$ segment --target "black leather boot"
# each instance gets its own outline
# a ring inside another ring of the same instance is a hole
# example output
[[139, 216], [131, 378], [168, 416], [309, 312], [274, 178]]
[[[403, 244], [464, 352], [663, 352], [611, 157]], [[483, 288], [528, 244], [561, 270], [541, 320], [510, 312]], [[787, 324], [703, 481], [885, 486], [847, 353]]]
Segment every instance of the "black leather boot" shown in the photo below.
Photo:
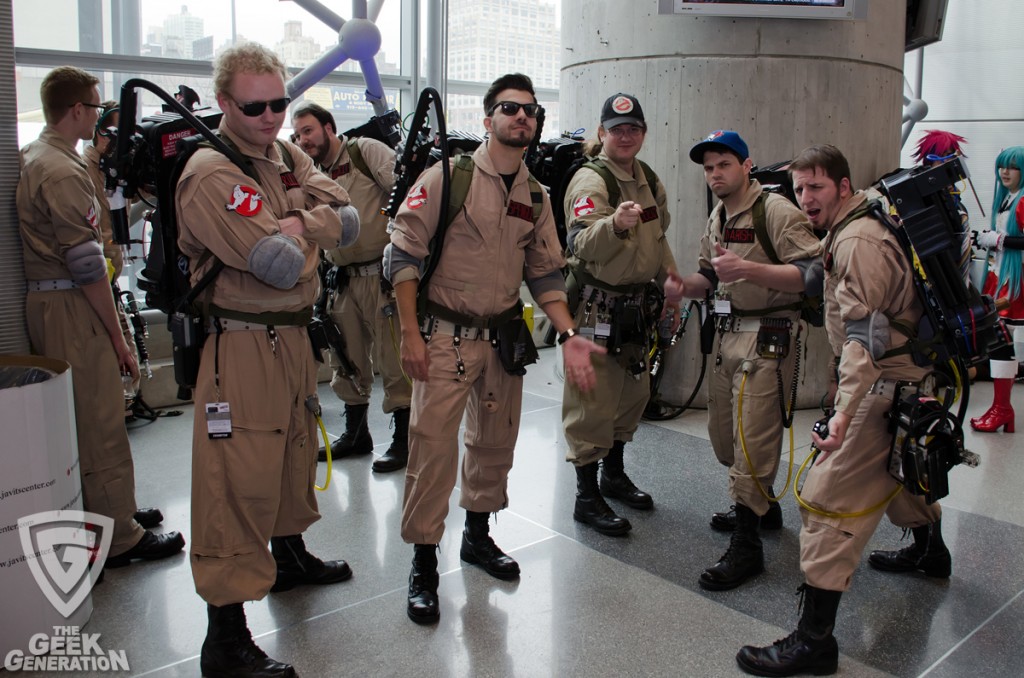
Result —
[[271, 588], [272, 592], [286, 591], [300, 585], [322, 585], [340, 582], [351, 578], [352, 570], [344, 560], [322, 561], [307, 551], [301, 534], [288, 536], [271, 538], [271, 550], [277, 566], [277, 575], [275, 583]]
[[270, 658], [254, 642], [247, 625], [242, 602], [219, 607], [208, 604], [208, 631], [201, 650], [200, 664], [202, 676], [209, 678], [255, 677], [260, 678], [282, 678], [295, 677], [296, 673], [291, 665], [278, 662]]
[[408, 457], [408, 432], [410, 412], [410, 408], [403, 408], [394, 411], [393, 416], [395, 426], [392, 444], [383, 456], [372, 463], [372, 471], [379, 473], [386, 473], [402, 469], [407, 465]]
[[947, 578], [951, 577], [951, 556], [942, 538], [941, 531], [941, 520], [911, 529], [915, 543], [900, 550], [892, 551], [877, 550], [870, 553], [868, 560], [869, 564], [876, 569], [889, 572], [912, 572], [919, 571], [930, 577]]
[[[769, 508], [765, 515], [760, 517], [760, 530], [778, 530], [783, 528], [783, 519], [781, 505], [777, 502], [769, 502]], [[734, 504], [728, 512], [717, 512], [712, 514], [710, 525], [715, 531], [731, 532], [735, 530], [736, 517]], [[772, 499], [776, 496], [773, 487], [768, 487], [767, 492]]]
[[[344, 409], [346, 428], [341, 437], [331, 445], [332, 459], [336, 460], [347, 456], [371, 454], [373, 447], [373, 442], [368, 427], [368, 404], [356, 405], [345, 404]], [[322, 445], [318, 451], [318, 461], [326, 461], [326, 448]]]
[[606, 457], [601, 462], [600, 490], [603, 495], [610, 498], [618, 499], [630, 507], [642, 510], [653, 510], [653, 501], [650, 495], [638, 489], [624, 471], [624, 461], [623, 456], [625, 443], [621, 441], [616, 441]]
[[437, 622], [440, 616], [437, 590], [439, 583], [439, 576], [437, 569], [436, 544], [415, 544], [409, 583], [407, 613], [410, 619], [418, 624], [432, 624]]
[[460, 556], [463, 561], [480, 566], [490, 575], [500, 579], [510, 580], [520, 577], [520, 569], [518, 563], [502, 551], [494, 542], [489, 533], [489, 514], [485, 512], [473, 512], [467, 510], [466, 523], [462, 538]]
[[744, 646], [737, 655], [737, 662], [742, 670], [753, 675], [766, 676], [790, 676], [805, 673], [817, 675], [830, 675], [836, 673], [838, 666], [838, 646], [833, 633], [837, 609], [842, 592], [820, 589], [804, 584], [800, 589], [803, 599], [803, 613], [796, 630], [788, 636], [766, 647]]
[[113, 569], [129, 565], [132, 560], [156, 560], [166, 558], [180, 552], [185, 546], [185, 539], [179, 532], [175, 531], [163, 534], [158, 534], [145, 530], [143, 536], [137, 544], [124, 553], [107, 558], [104, 567]]
[[579, 466], [575, 468], [577, 476], [577, 486], [576, 499], [573, 516], [575, 520], [589, 525], [602, 534], [613, 536], [623, 535], [631, 529], [629, 521], [616, 515], [604, 500], [599, 490], [597, 477], [598, 463], [593, 462], [584, 466]]
[[736, 504], [736, 529], [732, 534], [728, 550], [715, 565], [708, 568], [700, 575], [699, 585], [706, 590], [731, 590], [764, 571], [763, 548], [758, 532], [758, 516], [749, 508], [741, 504]]
[[140, 508], [134, 514], [134, 519], [145, 529], [151, 529], [160, 525], [163, 520], [163, 516], [161, 512], [158, 508]]

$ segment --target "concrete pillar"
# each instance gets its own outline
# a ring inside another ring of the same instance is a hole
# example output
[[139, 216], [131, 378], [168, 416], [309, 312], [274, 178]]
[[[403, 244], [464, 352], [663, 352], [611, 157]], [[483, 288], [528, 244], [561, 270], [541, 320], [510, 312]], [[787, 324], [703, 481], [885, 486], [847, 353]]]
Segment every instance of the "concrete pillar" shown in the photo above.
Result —
[[[594, 0], [563, 0], [562, 17], [563, 64], [560, 95], [563, 128], [586, 127], [588, 137], [595, 137], [601, 103], [618, 90], [636, 95], [644, 109], [650, 130], [641, 157], [657, 171], [668, 190], [672, 221], [668, 236], [683, 274], [696, 271], [696, 253], [708, 214], [702, 169], [687, 158], [689, 148], [713, 129], [736, 129], [748, 143], [755, 165], [765, 166], [791, 158], [812, 143], [833, 143], [849, 157], [855, 186], [863, 187], [899, 163], [903, 75], [905, 2], [889, 0], [870, 0], [866, 21], [779, 19], [657, 15], [657, 3], [601, 2]], [[695, 385], [700, 366], [695, 320], [682, 348], [671, 355], [661, 394], [672, 402], [682, 402]], [[799, 407], [815, 407], [827, 386], [830, 354], [823, 330], [812, 331], [807, 356], [800, 355], [804, 378], [800, 386]], [[694, 403], [704, 404], [703, 392]]]

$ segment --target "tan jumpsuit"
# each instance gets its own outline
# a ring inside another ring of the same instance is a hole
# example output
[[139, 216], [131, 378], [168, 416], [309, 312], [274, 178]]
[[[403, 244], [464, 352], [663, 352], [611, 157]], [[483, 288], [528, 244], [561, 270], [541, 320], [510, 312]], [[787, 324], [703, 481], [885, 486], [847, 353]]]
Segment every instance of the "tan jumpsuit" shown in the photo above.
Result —
[[[317, 444], [315, 418], [303, 403], [316, 393], [316, 367], [305, 325], [284, 325], [211, 334], [203, 347], [195, 398], [192, 467], [192, 540], [190, 556], [197, 593], [209, 603], [218, 606], [263, 598], [276, 580], [276, 566], [267, 544], [271, 537], [299, 534], [319, 518], [314, 492]], [[320, 172], [298, 147], [285, 142], [295, 165], [290, 173], [275, 146], [256, 148], [239, 139], [224, 121], [219, 128], [251, 162], [260, 180], [258, 185], [217, 150], [202, 147], [189, 159], [178, 184], [179, 247], [192, 263], [191, 278], [194, 284], [213, 263], [212, 258], [195, 267], [207, 251], [227, 265], [198, 300], [238, 314], [309, 311], [318, 292], [319, 248], [337, 247], [342, 227], [335, 207], [349, 203], [346, 191]], [[259, 240], [279, 232], [278, 220], [292, 214], [302, 218], [307, 236], [294, 238], [305, 255], [305, 264], [294, 288], [281, 290], [266, 284], [248, 272], [248, 255]], [[228, 402], [231, 412], [231, 438], [211, 439], [207, 432], [207, 404]], [[242, 209], [229, 210], [237, 187], [246, 187], [261, 197]]]
[[382, 406], [385, 413], [410, 407], [412, 387], [402, 371], [398, 347], [400, 330], [393, 295], [386, 295], [381, 288], [381, 261], [384, 248], [391, 241], [387, 230], [388, 220], [380, 211], [387, 205], [394, 182], [395, 152], [386, 145], [373, 139], [362, 138], [357, 140], [362, 157], [374, 177], [368, 177], [351, 162], [346, 137], [342, 137], [338, 156], [329, 161], [323, 171], [336, 180], [348, 193], [360, 216], [360, 235], [352, 247], [329, 250], [326, 254], [331, 263], [345, 268], [345, 288], [331, 298], [330, 313], [345, 339], [348, 359], [357, 370], [361, 394], [347, 377], [341, 376], [332, 350], [332, 366], [336, 370], [330, 386], [347, 405], [368, 404], [374, 368], [381, 374], [385, 396]]
[[[599, 155], [619, 186], [620, 201], [634, 201], [643, 209], [640, 223], [623, 239], [614, 234], [613, 217], [617, 205], [610, 205], [607, 186], [599, 173], [583, 167], [572, 177], [565, 196], [565, 211], [575, 253], [568, 258], [570, 266], [583, 269], [595, 279], [610, 286], [643, 285], [654, 279], [662, 286], [669, 270], [676, 270], [676, 264], [665, 234], [670, 221], [665, 190], [661, 183], [651, 187], [639, 162], [634, 160], [632, 175], [622, 170], [603, 154]], [[592, 355], [591, 360], [595, 370], [597, 387], [585, 393], [567, 381], [564, 386], [562, 414], [568, 448], [566, 459], [578, 466], [587, 465], [604, 457], [616, 441], [628, 442], [632, 440], [650, 396], [650, 384], [645, 345], [631, 348], [645, 368], [635, 376], [612, 355]], [[601, 345], [608, 343], [595, 333], [598, 324], [607, 321], [605, 308], [614, 303], [617, 294], [598, 284], [601, 289], [590, 299], [581, 298], [573, 312], [575, 322], [580, 331]]]
[[[473, 512], [495, 512], [508, 506], [507, 481], [519, 428], [523, 377], [510, 375], [501, 366], [497, 352], [486, 339], [464, 339], [459, 347], [465, 367], [465, 379], [458, 377], [452, 336], [436, 333], [427, 345], [429, 353], [429, 381], [414, 381], [410, 422], [409, 461], [407, 466], [401, 532], [406, 543], [438, 544], [443, 534], [450, 496], [458, 475], [458, 430], [465, 412], [466, 428], [460, 506]], [[465, 204], [448, 229], [441, 258], [427, 290], [428, 299], [455, 312], [479, 318], [494, 317], [519, 302], [521, 283], [559, 271], [564, 264], [550, 206], [545, 194], [539, 221], [534, 225], [527, 167], [520, 165], [510, 192], [496, 171], [484, 144], [473, 154], [475, 169]], [[432, 168], [423, 173], [420, 183], [412, 188], [399, 211], [391, 238], [394, 246], [418, 259], [426, 258], [430, 237], [435, 233], [441, 202], [441, 168]], [[408, 267], [392, 272], [392, 283], [418, 278], [416, 268]], [[534, 297], [539, 304], [565, 299], [564, 288]]]
[[[84, 509], [110, 517], [115, 521], [110, 556], [118, 556], [137, 544], [144, 532], [132, 516], [136, 512], [134, 470], [124, 417], [123, 386], [116, 352], [102, 321], [79, 288], [60, 290], [27, 292], [26, 316], [33, 353], [66, 361], [71, 364]], [[27, 280], [71, 280], [65, 261], [67, 249], [91, 240], [102, 243], [99, 221], [102, 210], [83, 159], [73, 147], [47, 127], [38, 138], [21, 150], [21, 174], [16, 195]]]
[[[834, 353], [840, 356], [838, 389], [834, 408], [852, 416], [842, 447], [809, 469], [801, 495], [807, 503], [830, 512], [853, 513], [874, 506], [890, 495], [899, 483], [888, 473], [888, 460], [892, 439], [885, 416], [892, 406], [892, 393], [868, 393], [878, 379], [917, 381], [927, 370], [916, 366], [909, 355], [897, 355], [875, 362], [863, 344], [846, 339], [845, 322], [866, 318], [876, 309], [915, 326], [923, 311], [914, 290], [910, 265], [894, 235], [870, 215], [853, 220], [836, 235], [826, 255], [825, 297], [827, 334]], [[808, 584], [821, 589], [847, 591], [866, 544], [885, 514], [898, 527], [912, 528], [934, 522], [942, 516], [938, 502], [928, 506], [922, 498], [901, 490], [889, 504], [860, 518], [829, 518], [802, 509], [801, 566]], [[866, 203], [864, 192], [858, 192], [849, 199], [835, 218], [837, 224]], [[890, 330], [889, 348], [902, 346], [908, 340], [896, 330]]]
[[[757, 322], [752, 330], [718, 332], [708, 367], [708, 428], [710, 440], [718, 460], [729, 468], [729, 493], [734, 502], [747, 506], [760, 516], [767, 512], [769, 503], [756, 486], [754, 475], [765, 489], [774, 482], [779, 463], [783, 429], [777, 370], [781, 372], [785, 395], [788, 403], [794, 364], [798, 311], [777, 311], [756, 314], [793, 320], [788, 355], [784, 359], [761, 358], [756, 350]], [[760, 246], [754, 232], [752, 208], [763, 188], [757, 181], [751, 181], [737, 214], [723, 216], [725, 207], [719, 204], [712, 213], [700, 246], [699, 268], [711, 269], [715, 243], [746, 260], [766, 264], [774, 263]], [[821, 245], [802, 213], [784, 197], [770, 194], [765, 196], [766, 230], [779, 259], [784, 263], [820, 256]], [[732, 310], [755, 311], [797, 302], [799, 294], [774, 290], [741, 280], [730, 283], [719, 282], [717, 292], [729, 295]], [[750, 369], [744, 382], [743, 365], [750, 360]], [[742, 450], [743, 442], [754, 468], [750, 467]], [[742, 388], [743, 410], [739, 412], [739, 397]], [[740, 435], [740, 415], [742, 419], [742, 439]]]

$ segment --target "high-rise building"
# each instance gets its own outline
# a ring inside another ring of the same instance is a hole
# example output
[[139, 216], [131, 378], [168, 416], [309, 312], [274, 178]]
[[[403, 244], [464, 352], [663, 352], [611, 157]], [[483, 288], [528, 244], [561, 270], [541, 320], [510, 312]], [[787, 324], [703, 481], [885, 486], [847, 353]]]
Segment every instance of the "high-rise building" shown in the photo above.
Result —
[[302, 22], [295, 20], [284, 22], [284, 38], [273, 47], [275, 51], [289, 67], [303, 67], [315, 61], [323, 51], [320, 45], [313, 37], [303, 35]]
[[[556, 18], [554, 0], [449, 0], [447, 79], [489, 83], [504, 73], [521, 72], [531, 77], [535, 87], [558, 89], [561, 62], [560, 31]], [[482, 102], [480, 96], [450, 95], [447, 102], [448, 127], [482, 134]], [[545, 136], [558, 136], [558, 102], [542, 102], [546, 110]]]
[[202, 18], [189, 14], [187, 6], [182, 5], [180, 14], [167, 16], [163, 23], [163, 57], [194, 59], [193, 47], [195, 42], [203, 37], [204, 29], [204, 23]]

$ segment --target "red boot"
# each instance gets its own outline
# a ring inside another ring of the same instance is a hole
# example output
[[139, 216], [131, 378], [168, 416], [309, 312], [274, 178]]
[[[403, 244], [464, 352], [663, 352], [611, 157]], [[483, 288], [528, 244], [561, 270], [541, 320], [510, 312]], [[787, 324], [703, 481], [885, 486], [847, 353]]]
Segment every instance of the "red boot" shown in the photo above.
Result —
[[[995, 432], [1002, 426], [1007, 433], [1013, 433], [1015, 429], [1015, 416], [1011, 401], [1011, 393], [1017, 366], [1016, 361], [991, 361], [993, 375], [994, 395], [993, 404], [985, 414], [978, 418], [972, 418], [970, 423], [973, 429], [982, 432]], [[1003, 362], [1012, 367], [1013, 377], [1007, 378], [1003, 376]]]

